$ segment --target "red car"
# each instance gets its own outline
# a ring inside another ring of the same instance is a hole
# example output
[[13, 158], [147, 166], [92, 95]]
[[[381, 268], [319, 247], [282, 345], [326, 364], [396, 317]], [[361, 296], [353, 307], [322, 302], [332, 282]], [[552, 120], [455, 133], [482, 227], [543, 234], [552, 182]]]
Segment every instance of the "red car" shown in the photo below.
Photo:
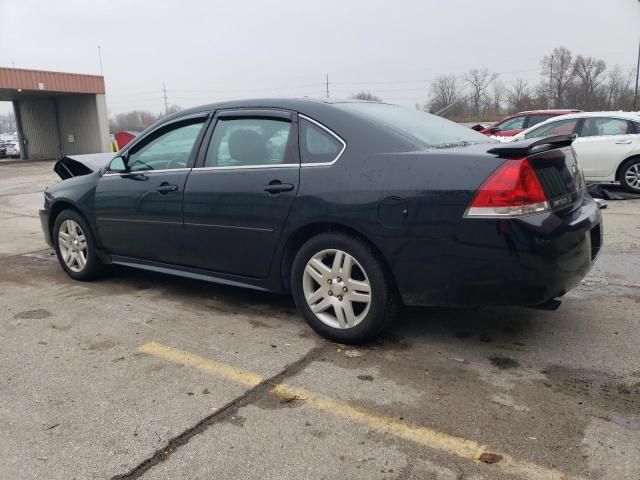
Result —
[[483, 129], [477, 130], [481, 133], [492, 136], [503, 136], [507, 137], [516, 135], [522, 131], [548, 119], [556, 116], [581, 112], [581, 110], [569, 109], [561, 109], [557, 110], [540, 110], [520, 112], [506, 117], [492, 125]]

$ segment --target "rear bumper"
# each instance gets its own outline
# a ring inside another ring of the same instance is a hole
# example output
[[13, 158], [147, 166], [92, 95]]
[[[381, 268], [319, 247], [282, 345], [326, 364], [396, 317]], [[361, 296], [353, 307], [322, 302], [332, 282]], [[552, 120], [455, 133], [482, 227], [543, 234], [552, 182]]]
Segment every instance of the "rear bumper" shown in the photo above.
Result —
[[548, 213], [533, 215], [517, 220], [464, 219], [454, 227], [452, 237], [443, 240], [413, 239], [393, 264], [397, 282], [404, 302], [409, 305], [438, 305], [461, 306], [498, 305], [536, 306], [562, 295], [577, 285], [590, 269], [602, 245], [601, 217], [597, 205], [591, 197], [585, 197], [580, 208], [565, 216]]
[[49, 226], [49, 221], [50, 211], [45, 209], [39, 210], [39, 214], [41, 226], [44, 236], [46, 243], [51, 247], [53, 247], [53, 243], [52, 241], [51, 234]]

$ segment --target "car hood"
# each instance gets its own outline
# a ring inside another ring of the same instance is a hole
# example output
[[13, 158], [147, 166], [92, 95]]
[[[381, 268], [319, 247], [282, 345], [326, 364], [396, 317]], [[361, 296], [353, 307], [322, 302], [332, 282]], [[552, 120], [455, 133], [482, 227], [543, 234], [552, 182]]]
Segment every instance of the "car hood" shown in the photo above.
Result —
[[70, 178], [89, 174], [98, 170], [103, 167], [107, 166], [114, 156], [114, 153], [95, 153], [97, 154], [75, 155], [65, 156], [56, 163], [53, 168], [60, 178], [64, 180]]

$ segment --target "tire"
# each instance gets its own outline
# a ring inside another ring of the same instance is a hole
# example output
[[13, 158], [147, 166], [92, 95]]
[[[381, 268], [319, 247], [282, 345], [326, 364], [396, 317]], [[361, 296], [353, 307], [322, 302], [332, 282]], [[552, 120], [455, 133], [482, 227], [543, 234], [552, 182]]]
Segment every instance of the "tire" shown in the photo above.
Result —
[[621, 167], [618, 180], [623, 188], [625, 190], [632, 193], [640, 193], [640, 157], [636, 157], [627, 160]]
[[[62, 211], [56, 218], [52, 233], [54, 248], [59, 262], [65, 272], [73, 279], [83, 281], [94, 279], [103, 272], [104, 265], [96, 254], [96, 243], [89, 225], [79, 213], [74, 210], [68, 209]], [[62, 240], [67, 237], [68, 247]]]
[[395, 316], [399, 302], [397, 293], [390, 274], [369, 245], [356, 237], [342, 233], [328, 232], [316, 236], [307, 241], [299, 250], [293, 262], [291, 283], [293, 296], [296, 304], [306, 321], [318, 334], [332, 341], [347, 344], [360, 344], [372, 339], [383, 331], [391, 322]]

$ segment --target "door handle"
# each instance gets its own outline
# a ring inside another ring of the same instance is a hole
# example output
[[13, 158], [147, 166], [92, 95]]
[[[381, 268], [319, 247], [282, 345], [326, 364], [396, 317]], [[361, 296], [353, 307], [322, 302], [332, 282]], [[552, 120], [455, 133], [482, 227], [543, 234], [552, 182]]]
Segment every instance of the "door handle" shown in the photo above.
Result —
[[294, 189], [294, 185], [287, 183], [282, 183], [278, 180], [274, 180], [264, 187], [263, 189], [270, 194], [278, 194], [278, 193], [291, 191]]
[[168, 194], [166, 193], [174, 192], [178, 190], [178, 186], [177, 185], [173, 185], [166, 183], [162, 184], [156, 188], [156, 191], [163, 195]]
[[621, 145], [627, 145], [632, 143], [632, 140], [620, 140], [615, 142], [615, 143]]

